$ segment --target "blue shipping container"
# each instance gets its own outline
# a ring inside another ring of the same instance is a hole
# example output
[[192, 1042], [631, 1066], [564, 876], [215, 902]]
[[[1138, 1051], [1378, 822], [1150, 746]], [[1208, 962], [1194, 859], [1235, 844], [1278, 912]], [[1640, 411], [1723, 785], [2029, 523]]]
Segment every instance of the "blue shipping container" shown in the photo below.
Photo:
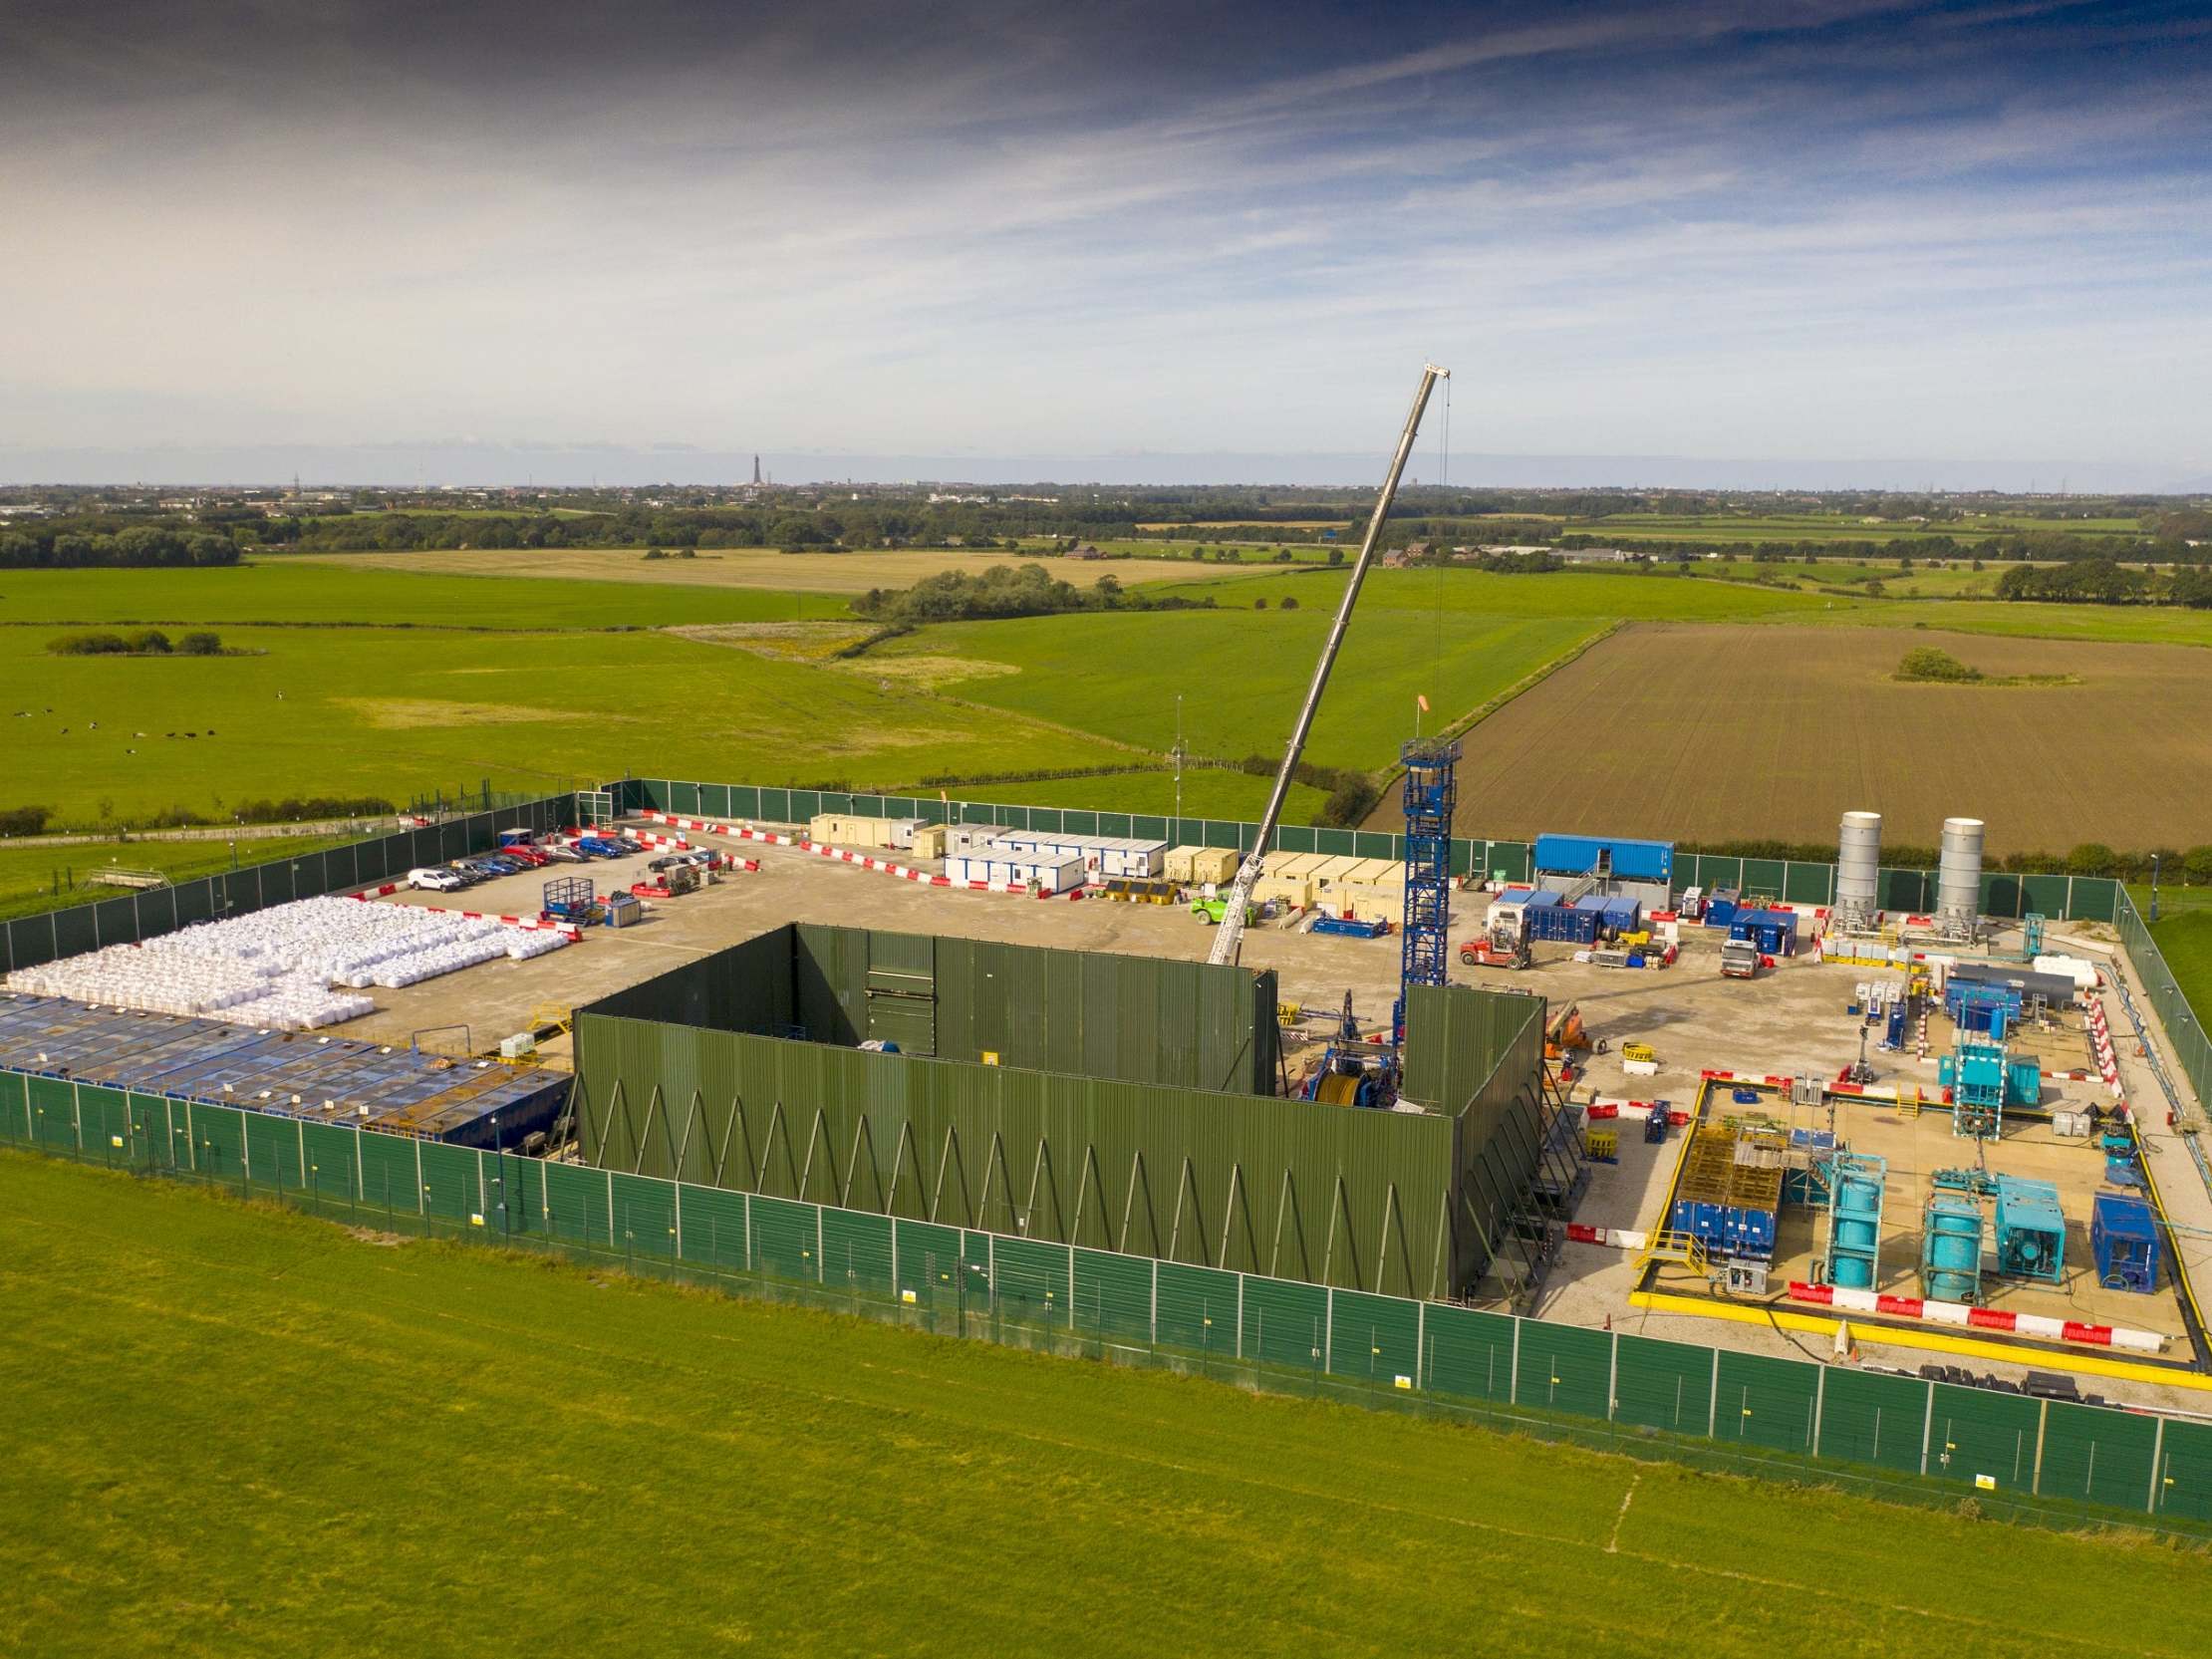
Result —
[[1597, 913], [1554, 904], [1528, 907], [1523, 914], [1530, 938], [1535, 941], [1587, 945], [1593, 942], [1597, 934], [1599, 919]]
[[1537, 836], [1533, 849], [1533, 867], [1539, 872], [1584, 875], [1602, 873], [1625, 879], [1643, 881], [1671, 881], [1674, 844], [1666, 842], [1567, 835], [1545, 834]]
[[1633, 898], [1616, 897], [1606, 900], [1607, 926], [1619, 932], [1633, 931], [1639, 926], [1641, 918], [1641, 903]]
[[1704, 911], [1701, 919], [1704, 926], [1717, 928], [1730, 926], [1738, 914], [1740, 902], [1740, 890], [1732, 888], [1717, 889], [1706, 899]]

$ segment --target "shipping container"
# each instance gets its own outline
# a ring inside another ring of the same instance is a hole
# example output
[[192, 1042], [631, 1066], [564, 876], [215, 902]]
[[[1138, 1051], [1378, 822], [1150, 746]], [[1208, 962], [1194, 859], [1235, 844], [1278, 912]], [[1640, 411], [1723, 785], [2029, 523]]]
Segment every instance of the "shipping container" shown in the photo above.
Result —
[[1349, 877], [1350, 873], [1364, 862], [1356, 857], [1340, 856], [1321, 860], [1310, 872], [1317, 891], [1324, 891]]
[[1729, 938], [1737, 940], [1750, 941], [1763, 955], [1779, 957], [1795, 954], [1797, 942], [1797, 915], [1793, 912], [1766, 910], [1736, 910], [1729, 925]]
[[1523, 915], [1528, 937], [1535, 941], [1585, 946], [1595, 942], [1599, 921], [1598, 913], [1555, 903], [1526, 906]]
[[1540, 873], [1623, 878], [1636, 881], [1671, 882], [1674, 844], [1670, 842], [1569, 835], [1539, 834], [1533, 846], [1533, 868]]

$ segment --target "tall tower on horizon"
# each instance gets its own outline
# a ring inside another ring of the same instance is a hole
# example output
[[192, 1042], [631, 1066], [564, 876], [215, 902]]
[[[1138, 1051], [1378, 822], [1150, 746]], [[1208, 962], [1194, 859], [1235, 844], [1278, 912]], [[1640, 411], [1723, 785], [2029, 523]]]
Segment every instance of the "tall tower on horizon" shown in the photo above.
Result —
[[752, 482], [756, 487], [762, 483], [760, 460], [759, 454], [755, 453], [753, 457], [753, 471]]

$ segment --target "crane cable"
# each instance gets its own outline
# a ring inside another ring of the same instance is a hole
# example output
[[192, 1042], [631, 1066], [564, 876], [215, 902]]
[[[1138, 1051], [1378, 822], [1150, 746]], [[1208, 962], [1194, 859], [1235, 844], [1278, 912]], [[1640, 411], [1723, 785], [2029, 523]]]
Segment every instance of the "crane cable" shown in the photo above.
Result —
[[[1444, 560], [1436, 559], [1434, 575], [1434, 659], [1432, 684], [1437, 688], [1440, 706], [1443, 695], [1443, 675], [1445, 620], [1445, 577]], [[1440, 436], [1439, 480], [1440, 514], [1448, 514], [1448, 476], [1450, 453], [1450, 433], [1453, 382], [1446, 378], [1444, 419]]]

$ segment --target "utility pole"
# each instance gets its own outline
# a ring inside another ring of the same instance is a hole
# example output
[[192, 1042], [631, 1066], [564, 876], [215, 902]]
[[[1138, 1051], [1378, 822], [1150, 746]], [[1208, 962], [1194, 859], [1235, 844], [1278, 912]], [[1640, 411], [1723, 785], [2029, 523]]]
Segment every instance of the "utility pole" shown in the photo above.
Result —
[[1178, 692], [1176, 696], [1177, 721], [1175, 746], [1171, 752], [1174, 763], [1175, 816], [1178, 826], [1177, 833], [1180, 837], [1180, 826], [1183, 815], [1183, 767], [1186, 753], [1184, 739], [1183, 716], [1184, 693]]

